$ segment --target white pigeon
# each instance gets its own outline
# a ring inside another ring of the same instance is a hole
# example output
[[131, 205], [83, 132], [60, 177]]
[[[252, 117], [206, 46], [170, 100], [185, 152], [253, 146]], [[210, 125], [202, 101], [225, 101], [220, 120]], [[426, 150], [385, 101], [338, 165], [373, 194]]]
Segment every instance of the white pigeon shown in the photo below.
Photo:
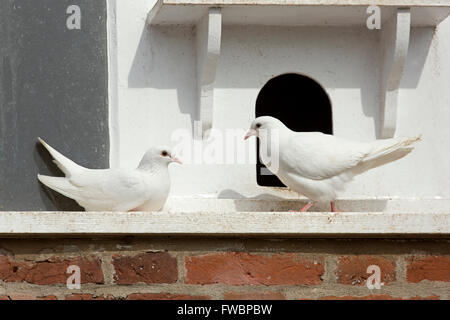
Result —
[[38, 139], [53, 157], [56, 164], [64, 173], [66, 177], [57, 177], [38, 175], [39, 181], [48, 187], [74, 200], [88, 211], [160, 211], [164, 205], [170, 191], [170, 179], [168, 169], [168, 165], [173, 162], [182, 163], [177, 158], [172, 156], [169, 149], [160, 147], [150, 148], [144, 155], [137, 169], [90, 169], [82, 167], [55, 150], [39, 137]]
[[[267, 155], [275, 155], [278, 147], [278, 167], [273, 159], [267, 158], [266, 163], [261, 159], [264, 164], [289, 188], [305, 196], [310, 200], [300, 211], [305, 212], [316, 202], [331, 202], [331, 212], [336, 212], [335, 202], [336, 192], [342, 190], [347, 182], [357, 175], [369, 170], [399, 159], [405, 156], [414, 149], [410, 146], [422, 137], [382, 139], [367, 143], [356, 142], [318, 132], [295, 132], [286, 127], [282, 122], [275, 118], [267, 116], [263, 116], [255, 119], [252, 124], [244, 139], [254, 136], [258, 137], [262, 146], [267, 146]], [[271, 137], [275, 137], [278, 133], [278, 142], [269, 143]]]

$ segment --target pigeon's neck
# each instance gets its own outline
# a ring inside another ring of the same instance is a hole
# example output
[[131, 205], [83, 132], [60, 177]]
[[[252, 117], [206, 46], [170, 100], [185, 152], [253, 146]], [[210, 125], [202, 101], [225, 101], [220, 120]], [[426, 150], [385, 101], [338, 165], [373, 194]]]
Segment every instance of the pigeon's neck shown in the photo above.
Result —
[[274, 139], [278, 139], [283, 140], [283, 138], [289, 135], [292, 131], [286, 127], [275, 127], [277, 128], [272, 128], [267, 130], [267, 134], [260, 135], [259, 138], [264, 140], [268, 139], [272, 140]]
[[153, 163], [145, 162], [143, 163], [141, 162], [138, 167], [138, 169], [147, 173], [156, 173], [161, 172], [165, 170], [167, 170], [167, 164], [163, 163], [164, 164], [158, 163]]
[[[268, 130], [267, 134], [259, 136], [260, 141], [262, 150], [260, 148], [260, 153], [264, 149], [267, 155], [271, 155], [275, 152], [276, 153], [281, 153], [284, 148], [283, 146], [288, 140], [289, 134], [292, 132], [288, 128], [284, 127], [280, 127]], [[263, 148], [261, 145], [265, 145]]]

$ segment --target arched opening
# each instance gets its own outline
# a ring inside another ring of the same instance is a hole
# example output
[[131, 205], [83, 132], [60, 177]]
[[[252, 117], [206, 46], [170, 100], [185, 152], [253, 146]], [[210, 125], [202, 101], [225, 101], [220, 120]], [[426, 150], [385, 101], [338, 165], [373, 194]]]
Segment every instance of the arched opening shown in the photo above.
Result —
[[[290, 130], [307, 132], [314, 131], [318, 131], [329, 134], [333, 134], [331, 104], [328, 95], [319, 83], [309, 77], [293, 73], [288, 73], [277, 76], [269, 80], [260, 91], [256, 100], [255, 113], [256, 117], [263, 116], [270, 116], [280, 119]], [[257, 184], [263, 186], [284, 186], [284, 184], [263, 165], [258, 156], [257, 163]], [[257, 153], [259, 156], [259, 140], [257, 146]]]

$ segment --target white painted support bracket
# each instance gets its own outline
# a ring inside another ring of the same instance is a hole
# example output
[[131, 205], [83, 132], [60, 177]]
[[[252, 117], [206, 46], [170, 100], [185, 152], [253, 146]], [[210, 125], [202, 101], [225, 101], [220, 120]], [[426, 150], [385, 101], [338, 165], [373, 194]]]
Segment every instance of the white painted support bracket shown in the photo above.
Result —
[[219, 60], [221, 47], [222, 19], [221, 8], [208, 8], [206, 15], [197, 23], [196, 28], [197, 56], [197, 74], [198, 96], [198, 118], [201, 122], [201, 135], [204, 136], [207, 131], [212, 128], [214, 105], [214, 84], [216, 76], [216, 71]]
[[382, 79], [381, 86], [381, 138], [389, 138], [394, 136], [396, 130], [397, 116], [398, 94], [408, 51], [410, 37], [411, 21], [411, 13], [409, 8], [398, 8], [390, 20], [381, 27], [381, 38], [383, 51], [382, 53], [383, 65], [381, 75]]

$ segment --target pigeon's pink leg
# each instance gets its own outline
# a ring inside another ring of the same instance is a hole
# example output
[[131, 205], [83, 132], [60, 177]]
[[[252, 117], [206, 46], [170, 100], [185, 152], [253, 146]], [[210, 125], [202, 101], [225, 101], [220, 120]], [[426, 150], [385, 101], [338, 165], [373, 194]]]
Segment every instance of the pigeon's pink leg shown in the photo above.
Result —
[[333, 202], [335, 201], [331, 202], [331, 212], [339, 212], [336, 208], [335, 202]]
[[307, 212], [310, 207], [314, 205], [314, 202], [313, 201], [309, 201], [307, 204], [300, 209], [300, 212]]
[[309, 201], [307, 204], [302, 207], [299, 211], [297, 210], [289, 210], [289, 212], [306, 212], [310, 207], [314, 205], [314, 202], [313, 201]]

